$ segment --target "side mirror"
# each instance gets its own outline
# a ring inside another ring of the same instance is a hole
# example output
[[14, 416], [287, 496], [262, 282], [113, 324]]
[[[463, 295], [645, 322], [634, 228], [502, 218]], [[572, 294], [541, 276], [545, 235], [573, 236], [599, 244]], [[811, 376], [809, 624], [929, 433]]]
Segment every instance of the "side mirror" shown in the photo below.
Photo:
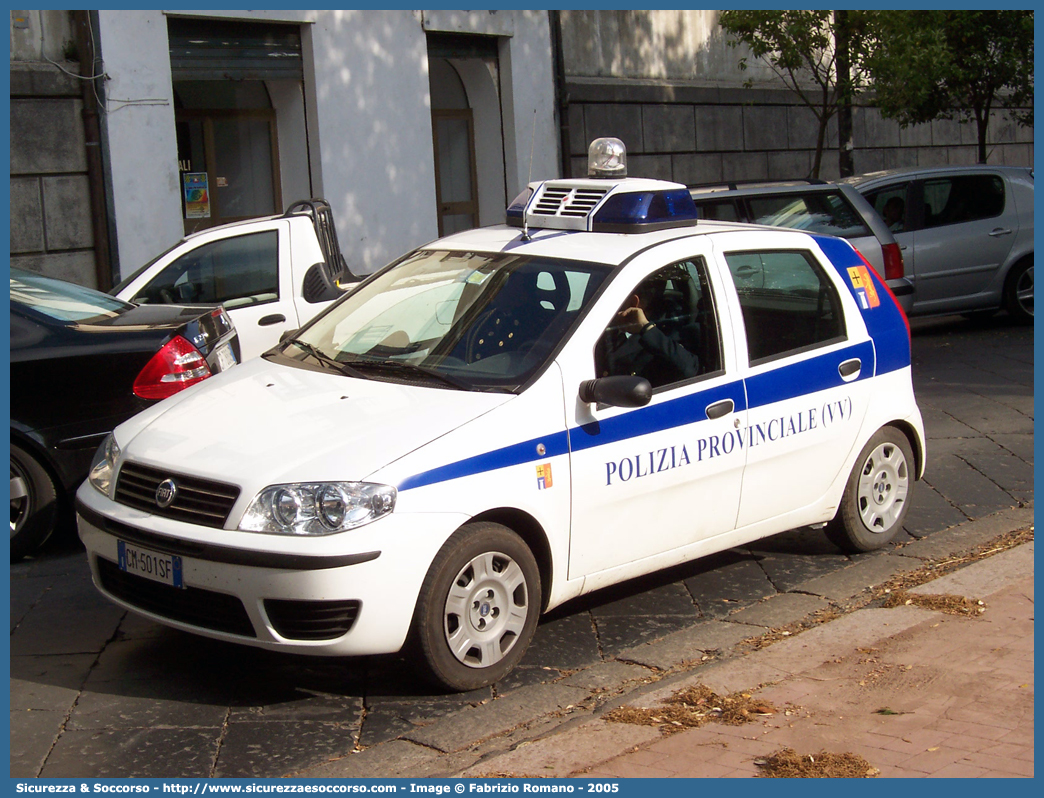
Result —
[[307, 271], [304, 278], [302, 288], [302, 295], [306, 302], [312, 304], [327, 301], [331, 301], [340, 297], [343, 293], [330, 278], [326, 265], [323, 261], [312, 265]]
[[616, 407], [642, 407], [649, 403], [652, 395], [652, 386], [646, 378], [635, 376], [612, 376], [582, 382], [579, 387], [579, 397], [582, 402], [589, 403], [595, 402]]

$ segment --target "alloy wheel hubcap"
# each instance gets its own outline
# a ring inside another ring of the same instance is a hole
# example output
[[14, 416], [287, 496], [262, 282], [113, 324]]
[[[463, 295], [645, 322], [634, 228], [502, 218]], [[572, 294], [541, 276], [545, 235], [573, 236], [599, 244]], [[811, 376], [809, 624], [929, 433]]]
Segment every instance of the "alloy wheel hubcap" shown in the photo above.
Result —
[[1019, 279], [1016, 285], [1016, 299], [1020, 306], [1029, 316], [1033, 316], [1033, 304], [1034, 280], [1033, 267], [1030, 267]]
[[898, 520], [904, 508], [909, 488], [909, 476], [908, 465], [901, 447], [888, 441], [876, 447], [866, 460], [860, 475], [857, 495], [859, 514], [866, 528], [873, 533], [888, 533]]
[[445, 603], [444, 616], [444, 630], [449, 647], [456, 659], [469, 667], [486, 668], [502, 660], [511, 650], [519, 639], [529, 613], [528, 590], [524, 574], [518, 564], [507, 555], [496, 552], [487, 552], [475, 557], [459, 571], [451, 586]]

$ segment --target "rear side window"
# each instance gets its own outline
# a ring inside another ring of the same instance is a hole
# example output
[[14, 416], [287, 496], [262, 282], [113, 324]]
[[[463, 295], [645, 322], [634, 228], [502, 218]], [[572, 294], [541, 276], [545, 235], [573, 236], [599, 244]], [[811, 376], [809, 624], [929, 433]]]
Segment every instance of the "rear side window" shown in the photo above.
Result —
[[748, 354], [751, 365], [800, 352], [845, 339], [846, 331], [841, 303], [836, 288], [810, 253], [804, 251], [731, 252], [725, 255], [740, 300], [748, 346]]
[[1005, 197], [1003, 180], [997, 175], [964, 175], [952, 177], [926, 180], [924, 184], [924, 199], [925, 227], [928, 228], [973, 221], [999, 216], [1004, 211]]
[[850, 238], [868, 236], [870, 232], [857, 212], [839, 192], [827, 192], [823, 191], [781, 195], [772, 195], [749, 198], [752, 221], [759, 224], [799, 229], [814, 233]]
[[186, 253], [169, 264], [134, 297], [135, 301], [157, 304], [186, 303], [222, 303], [229, 308], [278, 300], [278, 231], [271, 230], [226, 238], [202, 245]]
[[737, 209], [735, 202], [727, 200], [708, 201], [696, 202], [699, 218], [710, 220], [736, 222], [741, 220], [740, 215]]

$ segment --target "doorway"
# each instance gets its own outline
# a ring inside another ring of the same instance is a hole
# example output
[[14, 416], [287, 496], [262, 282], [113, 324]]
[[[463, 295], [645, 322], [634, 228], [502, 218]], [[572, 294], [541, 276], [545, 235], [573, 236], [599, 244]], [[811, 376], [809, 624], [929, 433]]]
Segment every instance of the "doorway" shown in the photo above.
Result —
[[503, 128], [501, 118], [499, 75], [499, 39], [492, 36], [428, 33], [429, 93], [431, 106], [438, 228], [440, 236], [501, 221], [507, 204], [504, 160]]

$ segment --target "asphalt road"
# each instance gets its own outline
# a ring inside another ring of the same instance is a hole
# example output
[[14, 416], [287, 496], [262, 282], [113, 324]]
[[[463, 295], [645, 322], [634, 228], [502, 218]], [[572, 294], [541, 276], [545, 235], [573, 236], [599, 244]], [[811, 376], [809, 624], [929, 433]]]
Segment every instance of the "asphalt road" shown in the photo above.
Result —
[[[70, 534], [58, 538], [39, 557], [11, 566], [11, 777], [263, 777], [305, 772], [332, 758], [394, 740], [405, 740], [449, 752], [483, 736], [483, 728], [437, 722], [480, 704], [496, 729], [539, 715], [542, 709], [510, 698], [543, 694], [591, 687], [597, 674], [654, 667], [632, 654], [641, 644], [723, 619], [767, 628], [779, 619], [756, 617], [768, 597], [786, 597], [772, 604], [797, 617], [832, 605], [830, 591], [811, 588], [857, 563], [869, 573], [887, 552], [850, 557], [840, 553], [819, 531], [794, 531], [580, 598], [546, 616], [520, 668], [493, 688], [462, 695], [430, 695], [398, 656], [345, 660], [294, 657], [213, 641], [154, 625], [107, 603], [92, 588], [84, 554]], [[959, 525], [1033, 503], [1033, 331], [999, 316], [983, 323], [953, 317], [914, 321], [914, 380], [929, 439], [929, 463], [897, 545], [934, 535], [944, 536]], [[442, 741], [439, 734], [465, 736]]]

